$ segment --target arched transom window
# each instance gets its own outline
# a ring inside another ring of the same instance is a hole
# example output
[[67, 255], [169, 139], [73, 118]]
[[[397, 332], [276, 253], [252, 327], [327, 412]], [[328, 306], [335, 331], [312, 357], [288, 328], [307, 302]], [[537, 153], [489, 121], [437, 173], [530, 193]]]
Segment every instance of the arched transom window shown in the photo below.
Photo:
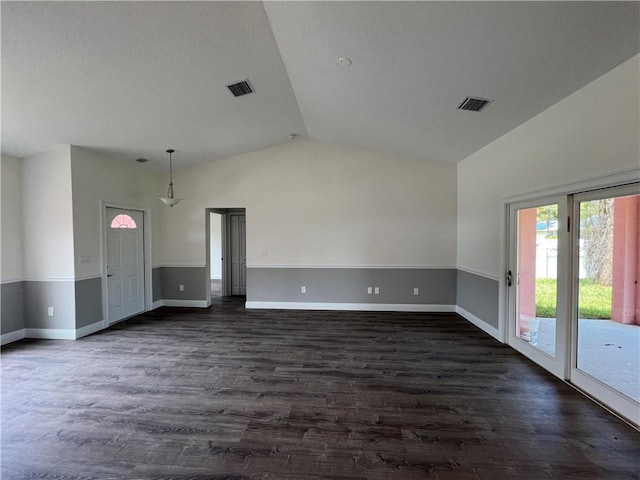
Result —
[[111, 223], [110, 227], [116, 229], [133, 229], [137, 228], [136, 223], [133, 218], [126, 214], [117, 214], [113, 219]]

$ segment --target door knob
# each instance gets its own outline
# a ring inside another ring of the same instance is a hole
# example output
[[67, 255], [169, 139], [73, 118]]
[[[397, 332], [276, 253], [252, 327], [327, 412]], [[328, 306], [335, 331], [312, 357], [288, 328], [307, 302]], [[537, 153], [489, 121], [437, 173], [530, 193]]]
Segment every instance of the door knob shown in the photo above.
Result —
[[114, 275], [112, 274], [107, 274], [107, 277], [111, 277]]

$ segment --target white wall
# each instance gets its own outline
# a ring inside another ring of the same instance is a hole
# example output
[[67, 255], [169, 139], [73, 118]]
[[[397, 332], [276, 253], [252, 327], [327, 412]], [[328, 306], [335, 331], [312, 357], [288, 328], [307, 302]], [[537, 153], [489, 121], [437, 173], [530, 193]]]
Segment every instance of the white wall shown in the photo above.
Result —
[[[73, 230], [75, 246], [75, 272], [77, 279], [100, 275], [102, 271], [101, 231], [101, 219], [100, 200], [125, 206], [151, 209], [152, 241], [152, 264], [158, 264], [160, 247], [159, 212], [164, 206], [157, 198], [164, 193], [166, 188], [162, 182], [164, 176], [133, 160], [127, 161], [121, 158], [98, 153], [85, 148], [71, 146], [71, 169], [73, 188]], [[80, 263], [80, 257], [85, 257], [86, 262]]]
[[505, 198], [640, 168], [639, 74], [640, 56], [636, 56], [470, 156], [458, 164], [458, 265], [462, 268], [496, 277], [500, 276], [503, 208]]
[[71, 180], [71, 164], [70, 147], [67, 146], [22, 159], [23, 187], [22, 195], [24, 228], [23, 259], [24, 277], [29, 280], [74, 280], [73, 245], [73, 214]]
[[4, 282], [19, 281], [23, 280], [23, 221], [22, 190], [22, 160], [2, 154], [0, 162], [0, 220], [1, 230], [0, 249], [1, 253], [0, 268], [0, 281]]
[[205, 265], [205, 208], [245, 207], [247, 218], [247, 266], [267, 265], [356, 266], [456, 266], [456, 167], [452, 164], [390, 155], [363, 149], [332, 145], [312, 140], [300, 139], [291, 143], [178, 171], [174, 176], [176, 195], [186, 198], [177, 207], [163, 210], [162, 232], [164, 251], [163, 263], [169, 265]]

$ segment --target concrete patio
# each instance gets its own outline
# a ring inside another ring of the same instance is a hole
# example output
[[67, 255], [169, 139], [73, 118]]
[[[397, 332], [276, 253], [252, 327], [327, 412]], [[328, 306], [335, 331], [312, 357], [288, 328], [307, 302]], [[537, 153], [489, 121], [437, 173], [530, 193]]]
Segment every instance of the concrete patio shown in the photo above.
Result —
[[[580, 319], [578, 327], [578, 368], [584, 372], [596, 378], [640, 403], [640, 326], [631, 324], [623, 324], [609, 320]], [[555, 351], [555, 318], [539, 318], [538, 335], [536, 347], [553, 356]]]

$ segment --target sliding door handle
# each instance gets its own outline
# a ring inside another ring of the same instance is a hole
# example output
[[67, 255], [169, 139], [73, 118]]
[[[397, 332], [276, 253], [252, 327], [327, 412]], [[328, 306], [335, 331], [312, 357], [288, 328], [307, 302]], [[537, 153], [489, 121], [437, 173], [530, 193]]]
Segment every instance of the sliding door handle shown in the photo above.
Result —
[[508, 270], [506, 276], [506, 282], [508, 287], [511, 287], [512, 285], [512, 274], [511, 270]]

